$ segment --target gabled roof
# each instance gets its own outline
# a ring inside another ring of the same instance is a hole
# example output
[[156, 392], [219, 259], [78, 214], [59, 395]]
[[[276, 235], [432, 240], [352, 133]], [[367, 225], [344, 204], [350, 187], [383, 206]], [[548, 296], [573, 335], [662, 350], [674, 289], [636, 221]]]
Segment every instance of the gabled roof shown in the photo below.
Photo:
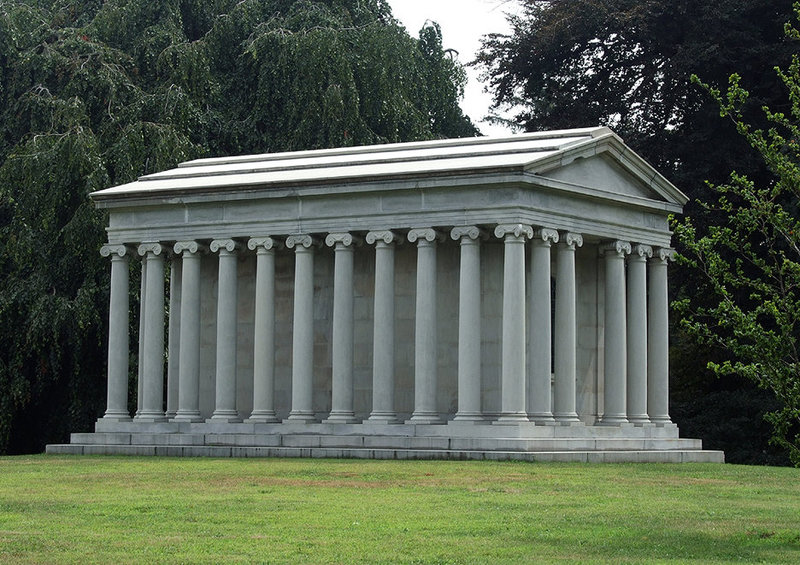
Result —
[[631, 150], [608, 128], [600, 127], [520, 134], [498, 137], [465, 138], [369, 146], [204, 159], [186, 162], [174, 169], [141, 177], [137, 181], [92, 193], [92, 198], [98, 203], [136, 197], [202, 194], [246, 188], [265, 188], [369, 182], [401, 178], [453, 176], [492, 172], [505, 173], [523, 173], [546, 180], [549, 172], [568, 165], [579, 158], [589, 158], [602, 154], [610, 158], [638, 183], [648, 188], [666, 202], [682, 206], [688, 199], [674, 186]]

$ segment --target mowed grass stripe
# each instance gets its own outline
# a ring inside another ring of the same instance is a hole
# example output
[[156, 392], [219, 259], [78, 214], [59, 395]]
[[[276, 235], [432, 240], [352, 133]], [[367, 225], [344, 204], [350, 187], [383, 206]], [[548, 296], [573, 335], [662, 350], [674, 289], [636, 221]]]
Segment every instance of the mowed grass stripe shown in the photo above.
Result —
[[707, 464], [559, 464], [492, 462], [163, 458], [40, 456], [0, 458], [0, 563], [503, 563], [542, 562], [653, 563], [800, 562], [800, 469]]

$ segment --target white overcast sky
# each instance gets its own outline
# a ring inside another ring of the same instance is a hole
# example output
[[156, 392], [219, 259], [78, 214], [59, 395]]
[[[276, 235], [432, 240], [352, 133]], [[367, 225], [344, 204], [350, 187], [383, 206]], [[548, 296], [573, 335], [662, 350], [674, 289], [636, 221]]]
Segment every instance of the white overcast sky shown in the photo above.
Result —
[[[490, 33], [506, 33], [510, 30], [505, 14], [517, 8], [516, 1], [498, 0], [389, 0], [394, 16], [403, 23], [410, 35], [418, 38], [418, 32], [427, 20], [435, 21], [441, 26], [443, 38], [443, 48], [456, 50], [459, 54], [459, 60], [465, 64], [471, 61], [480, 46], [480, 40], [483, 35]], [[484, 85], [478, 81], [478, 72], [475, 68], [467, 67], [468, 81], [461, 107], [485, 135], [493, 135], [509, 133], [509, 129], [499, 126], [493, 126], [481, 120], [488, 114], [492, 96], [484, 91]]]

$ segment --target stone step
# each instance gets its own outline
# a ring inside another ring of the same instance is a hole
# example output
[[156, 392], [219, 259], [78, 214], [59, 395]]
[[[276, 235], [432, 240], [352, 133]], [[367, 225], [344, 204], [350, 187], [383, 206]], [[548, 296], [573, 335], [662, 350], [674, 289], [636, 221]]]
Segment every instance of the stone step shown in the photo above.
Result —
[[173, 433], [169, 434], [145, 433], [103, 432], [99, 433], [76, 433], [71, 435], [71, 443], [85, 445], [126, 445], [260, 447], [389, 449], [480, 451], [585, 451], [702, 449], [702, 442], [696, 439], [676, 438], [632, 438], [628, 437], [604, 438], [589, 437], [567, 438], [487, 438], [348, 435], [284, 434], [213, 434]]
[[47, 446], [47, 454], [92, 455], [173, 456], [202, 457], [285, 457], [330, 458], [394, 459], [507, 460], [550, 462], [620, 463], [626, 462], [681, 463], [687, 462], [724, 463], [724, 454], [720, 451], [693, 449], [644, 450], [640, 449], [618, 450], [562, 450], [528, 451], [436, 449], [413, 449], [325, 447], [291, 447], [187, 445], [133, 445], [111, 444], [55, 444]]

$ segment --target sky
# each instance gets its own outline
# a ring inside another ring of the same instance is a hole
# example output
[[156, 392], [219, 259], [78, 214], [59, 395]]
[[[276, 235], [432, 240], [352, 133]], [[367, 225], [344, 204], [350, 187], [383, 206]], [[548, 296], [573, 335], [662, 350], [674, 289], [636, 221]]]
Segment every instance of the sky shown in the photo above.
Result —
[[[463, 64], [470, 62], [480, 47], [480, 40], [483, 35], [490, 33], [508, 33], [510, 29], [505, 14], [515, 9], [517, 3], [506, 0], [389, 0], [394, 16], [403, 23], [410, 35], [416, 37], [426, 20], [436, 21], [442, 30], [444, 48], [457, 50], [459, 61]], [[479, 81], [477, 68], [467, 67], [468, 81], [461, 107], [485, 135], [502, 135], [510, 132], [508, 128], [489, 124], [481, 120], [490, 112], [491, 94], [484, 92], [484, 85]]]

